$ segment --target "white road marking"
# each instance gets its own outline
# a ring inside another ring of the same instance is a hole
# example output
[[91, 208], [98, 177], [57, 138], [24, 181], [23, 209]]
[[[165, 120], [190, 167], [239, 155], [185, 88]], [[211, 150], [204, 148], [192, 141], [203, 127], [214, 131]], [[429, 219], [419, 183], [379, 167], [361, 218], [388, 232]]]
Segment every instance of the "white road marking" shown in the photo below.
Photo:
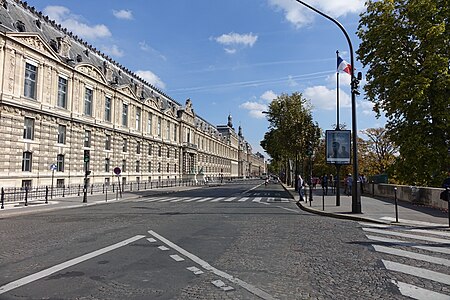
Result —
[[237, 198], [238, 197], [230, 197], [226, 199], [225, 198], [224, 202], [231, 202]]
[[204, 273], [203, 271], [194, 266], [192, 267], [188, 267], [187, 269], [192, 272], [196, 275], [199, 275]]
[[148, 241], [152, 243], [157, 242], [157, 240], [153, 238], [147, 238]]
[[43, 278], [67, 268], [85, 261], [116, 249], [127, 245], [145, 237], [144, 235], [136, 235], [136, 236], [112, 245], [103, 248], [70, 260], [41, 271], [9, 283], [0, 287], [0, 294], [2, 294], [27, 284]]
[[260, 197], [253, 199], [252, 202], [260, 202], [262, 199], [262, 197]]
[[169, 202], [178, 202], [186, 200], [188, 198], [184, 198], [183, 197], [176, 199]]
[[228, 274], [227, 273], [217, 269], [205, 261], [187, 251], [170, 241], [155, 232], [150, 230], [149, 233], [156, 238], [167, 245], [180, 253], [186, 257], [187, 257], [199, 265], [206, 270], [210, 271], [219, 276], [239, 285], [253, 294], [258, 296], [263, 299], [270, 300], [276, 300], [271, 295], [260, 289], [243, 281], [238, 278]]
[[214, 285], [219, 288], [225, 291], [226, 291], [234, 290], [234, 288], [225, 284], [223, 281], [219, 280], [215, 280], [211, 282], [214, 284], [212, 285]]
[[248, 200], [250, 198], [248, 197], [244, 197], [240, 199], [239, 198], [238, 202], [244, 202]]
[[[439, 223], [434, 223], [419, 221], [403, 219], [399, 219], [399, 222], [402, 223], [415, 225], [432, 226], [442, 226], [447, 224]], [[396, 219], [392, 217], [381, 217], [380, 219], [394, 222]]]
[[155, 202], [161, 200], [161, 198], [151, 198], [149, 199], [145, 199], [145, 202]]
[[371, 228], [361, 228], [365, 231], [381, 234], [390, 235], [407, 238], [431, 242], [440, 243], [448, 243], [449, 241], [444, 239], [429, 237], [425, 236], [421, 236], [410, 234], [395, 232]]
[[422, 233], [441, 236], [448, 237], [450, 237], [450, 231], [435, 230], [425, 229], [408, 228], [408, 227], [399, 226], [384, 224], [376, 224], [372, 223], [359, 222], [359, 224], [367, 227], [386, 228], [393, 229], [401, 231], [406, 231], [413, 232]]
[[224, 199], [226, 198], [224, 197], [219, 197], [221, 198], [216, 198], [210, 201], [211, 202], [218, 202], [223, 200]]
[[391, 280], [392, 283], [396, 285], [402, 294], [403, 295], [414, 299], [421, 300], [427, 300], [431, 299], [436, 300], [450, 300], [450, 296], [439, 293], [434, 292], [429, 290], [418, 287], [414, 285], [402, 282], [401, 281]]
[[263, 184], [260, 184], [248, 190], [243, 192], [242, 194], [245, 194], [257, 188]]
[[428, 251], [441, 253], [448, 254], [450, 255], [450, 249], [441, 247], [438, 245], [423, 246], [415, 245], [415, 244], [411, 242], [394, 239], [370, 235], [366, 235], [369, 239], [387, 243], [396, 244], [394, 245], [408, 246], [419, 249], [427, 250]]
[[170, 249], [164, 246], [159, 246], [158, 248], [163, 251], [167, 251], [170, 250]]
[[430, 256], [403, 250], [394, 248], [376, 245], [372, 245], [376, 251], [385, 253], [399, 256], [428, 262], [436, 264], [438, 264], [450, 267], [450, 260], [442, 258]]
[[182, 261], [186, 260], [178, 255], [170, 255], [171, 258], [178, 262]]
[[211, 197], [207, 197], [209, 198], [204, 198], [197, 201], [198, 202], [204, 202], [214, 199]]
[[442, 283], [450, 286], [450, 275], [445, 274], [425, 269], [394, 262], [385, 260], [382, 260], [383, 263], [388, 270], [399, 272], [430, 280]]
[[178, 199], [175, 197], [168, 197], [170, 198], [163, 199], [158, 202], [166, 202]]
[[183, 201], [185, 202], [189, 202], [196, 201], [202, 199], [202, 197], [196, 197], [192, 198], [189, 198]]
[[427, 300], [431, 299], [436, 300], [450, 300], [450, 296], [425, 289], [409, 284], [392, 280], [393, 283], [398, 286], [399, 289], [402, 295], [415, 299], [420, 300]]

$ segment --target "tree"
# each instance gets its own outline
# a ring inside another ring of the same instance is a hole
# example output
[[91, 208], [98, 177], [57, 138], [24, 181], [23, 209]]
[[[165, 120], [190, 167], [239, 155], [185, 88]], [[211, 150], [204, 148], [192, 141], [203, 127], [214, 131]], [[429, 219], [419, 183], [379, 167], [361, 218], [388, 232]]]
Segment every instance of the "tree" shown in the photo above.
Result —
[[312, 144], [313, 147], [317, 147], [320, 136], [320, 130], [317, 124], [314, 123], [311, 112], [311, 107], [308, 100], [304, 98], [301, 93], [296, 92], [291, 95], [282, 94], [272, 101], [266, 114], [269, 122], [269, 131], [265, 134], [264, 138], [261, 142], [261, 146], [272, 158], [275, 165], [280, 165], [278, 162], [282, 161], [289, 166], [288, 162], [292, 161], [296, 162], [304, 160], [307, 156], [308, 144]]
[[368, 141], [362, 140], [360, 142], [360, 149], [361, 157], [360, 161], [364, 161], [364, 166], [363, 168], [366, 174], [384, 174], [389, 172], [389, 168], [395, 163], [397, 151], [398, 147], [391, 141], [386, 133], [386, 128], [370, 128], [361, 132], [368, 137]]
[[384, 0], [378, 1], [368, 0], [367, 11], [362, 14], [358, 29], [358, 35], [362, 41], [357, 52], [359, 59], [365, 67], [368, 66], [366, 90], [366, 97], [375, 104], [374, 109], [379, 117], [383, 112], [387, 118], [386, 134], [399, 148], [399, 155], [395, 165], [396, 171], [401, 182], [410, 184], [439, 185], [450, 167], [450, 107], [449, 103], [450, 95], [449, 47], [450, 43], [450, 6], [448, 0]]

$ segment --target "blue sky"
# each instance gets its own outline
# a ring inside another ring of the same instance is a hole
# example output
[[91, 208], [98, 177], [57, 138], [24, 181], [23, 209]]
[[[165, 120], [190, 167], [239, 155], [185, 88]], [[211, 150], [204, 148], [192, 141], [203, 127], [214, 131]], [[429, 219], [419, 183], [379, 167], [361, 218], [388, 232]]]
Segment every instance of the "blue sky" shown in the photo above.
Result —
[[[232, 115], [235, 128], [242, 125], [244, 137], [252, 144], [254, 152], [263, 151], [259, 144], [269, 125], [262, 113], [273, 98], [282, 93], [301, 92], [313, 104], [313, 116], [323, 130], [330, 129], [336, 122], [336, 50], [339, 50], [343, 59], [350, 61], [348, 45], [343, 34], [335, 24], [300, 5], [294, 0], [171, 0], [167, 1], [145, 0], [109, 0], [79, 1], [57, 0], [28, 0], [28, 4], [43, 12], [83, 39], [147, 81], [151, 83], [182, 104], [190, 97], [196, 113], [214, 125], [226, 124], [228, 114]], [[364, 0], [309, 0], [308, 3], [339, 20], [348, 31], [356, 52], [359, 42], [356, 33], [360, 12], [364, 11]], [[357, 98], [357, 130], [384, 126], [384, 119], [376, 119], [371, 105], [362, 95]], [[340, 76], [340, 122], [351, 128], [351, 116], [349, 76], [343, 72]], [[360, 64], [356, 60], [355, 65], [357, 71], [363, 71]]]

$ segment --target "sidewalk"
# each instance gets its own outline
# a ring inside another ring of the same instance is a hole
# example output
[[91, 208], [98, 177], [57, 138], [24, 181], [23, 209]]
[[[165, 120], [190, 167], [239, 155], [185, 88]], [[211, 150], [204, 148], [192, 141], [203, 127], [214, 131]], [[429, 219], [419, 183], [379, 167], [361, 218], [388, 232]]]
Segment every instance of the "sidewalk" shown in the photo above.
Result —
[[[319, 187], [313, 191], [313, 201], [309, 202], [309, 188], [307, 187], [305, 191], [308, 195], [308, 202], [298, 202], [298, 205], [302, 209], [314, 213], [334, 217], [362, 221], [367, 221], [387, 224], [408, 225], [419, 226], [433, 228], [440, 228], [450, 230], [449, 225], [448, 212], [429, 207], [414, 205], [408, 202], [398, 201], [398, 223], [396, 223], [395, 205], [394, 200], [373, 198], [369, 196], [365, 195], [361, 197], [361, 207], [362, 213], [352, 213], [352, 196], [343, 195], [341, 190], [340, 201], [340, 206], [336, 206], [336, 195], [331, 192], [329, 188], [328, 194], [323, 196], [322, 189]], [[284, 185], [285, 189], [298, 201], [299, 197], [298, 192], [292, 188]]]
[[4, 209], [0, 209], [0, 218], [3, 218], [29, 214], [45, 212], [64, 209], [104, 204], [118, 201], [131, 200], [141, 198], [145, 196], [165, 195], [170, 193], [174, 193], [180, 191], [203, 188], [204, 185], [197, 186], [182, 186], [158, 188], [133, 192], [124, 192], [121, 197], [116, 193], [112, 193], [104, 194], [100, 193], [92, 194], [88, 193], [87, 198], [87, 202], [83, 204], [83, 195], [77, 196], [72, 196], [61, 198], [61, 197], [49, 199], [47, 204], [44, 200], [39, 200], [29, 201], [26, 207], [24, 201], [16, 202], [4, 202]]

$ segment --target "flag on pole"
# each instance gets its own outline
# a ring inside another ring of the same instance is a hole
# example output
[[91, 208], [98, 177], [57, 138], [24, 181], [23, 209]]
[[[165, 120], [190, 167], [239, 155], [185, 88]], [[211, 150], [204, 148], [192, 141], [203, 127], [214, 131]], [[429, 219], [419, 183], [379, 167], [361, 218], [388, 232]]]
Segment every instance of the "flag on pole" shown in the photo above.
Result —
[[351, 66], [348, 62], [344, 60], [339, 56], [337, 58], [337, 68], [338, 72], [341, 71], [343, 71], [351, 75]]

